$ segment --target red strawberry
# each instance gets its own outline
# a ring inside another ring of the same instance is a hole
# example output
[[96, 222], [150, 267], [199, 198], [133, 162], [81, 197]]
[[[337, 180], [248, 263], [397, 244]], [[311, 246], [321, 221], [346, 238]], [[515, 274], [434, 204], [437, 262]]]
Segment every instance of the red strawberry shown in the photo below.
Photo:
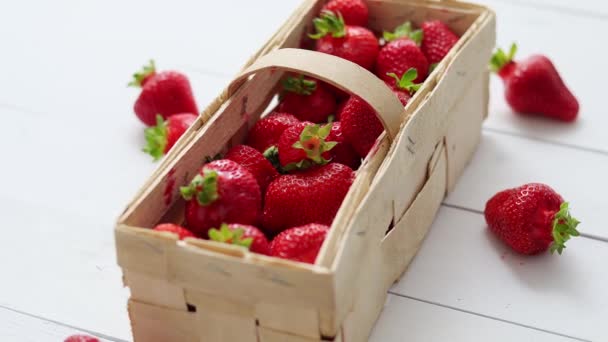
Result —
[[222, 159], [214, 161], [204, 165], [188, 186], [181, 187], [181, 195], [187, 202], [185, 210], [185, 216], [188, 228], [200, 237], [206, 237], [209, 228], [219, 226], [225, 222], [230, 222], [246, 224], [256, 224], [260, 217], [261, 199], [260, 188], [254, 176], [242, 166], [231, 160]]
[[487, 202], [485, 210], [485, 218], [490, 230], [514, 250], [519, 253], [531, 255], [543, 252], [550, 248], [552, 252], [557, 251], [560, 255], [571, 236], [578, 236], [579, 232], [575, 229], [579, 222], [569, 214], [567, 202], [549, 186], [537, 183], [531, 183], [516, 188], [505, 190], [496, 194]]
[[406, 106], [409, 101], [414, 93], [419, 89], [421, 85], [413, 82], [417, 77], [417, 72], [415, 68], [411, 68], [407, 71], [400, 77], [393, 73], [387, 74], [394, 79], [390, 82], [386, 82], [388, 84], [399, 99], [403, 106]]
[[384, 128], [375, 111], [365, 102], [359, 96], [351, 96], [340, 113], [342, 131], [346, 140], [350, 143], [361, 158], [365, 158], [375, 143], [377, 139], [384, 130]]
[[568, 122], [574, 121], [578, 115], [579, 105], [577, 100], [564, 83], [555, 67], [549, 59], [542, 55], [534, 55], [522, 61], [518, 62], [513, 60], [518, 46], [513, 44], [508, 55], [500, 48], [492, 57], [490, 66], [502, 79], [504, 83], [506, 100], [514, 111], [524, 114], [536, 114]]
[[313, 165], [322, 165], [327, 164], [332, 155], [328, 152], [337, 145], [337, 142], [330, 142], [327, 139], [331, 131], [332, 125], [328, 124], [321, 126], [306, 121], [285, 130], [281, 136], [278, 146], [278, 153], [280, 165], [284, 170], [289, 171], [296, 169], [306, 169]]
[[317, 39], [315, 50], [340, 57], [355, 63], [366, 69], [372, 69], [376, 60], [379, 48], [378, 42], [374, 34], [366, 28], [358, 26], [352, 26], [346, 25], [341, 15], [336, 16], [333, 12], [327, 11], [323, 11], [320, 18], [314, 19], [314, 23], [317, 33], [312, 35], [311, 38]]
[[182, 240], [186, 238], [187, 237], [196, 237], [195, 234], [183, 227], [176, 224], [170, 223], [161, 223], [163, 224], [159, 224], [152, 229], [156, 231], [167, 232], [177, 234], [180, 240]]
[[279, 139], [283, 132], [289, 127], [299, 123], [300, 122], [294, 115], [286, 113], [272, 113], [267, 116], [257, 121], [250, 131], [247, 140], [246, 144], [256, 149], [261, 152], [265, 152], [269, 147], [278, 145]]
[[299, 119], [303, 121], [309, 121], [317, 123], [327, 122], [329, 115], [334, 114], [337, 106], [335, 97], [325, 84], [319, 81], [309, 79], [305, 79], [302, 75], [298, 77], [288, 77], [283, 82], [283, 87], [285, 91], [282, 95], [282, 98], [277, 110], [281, 112], [291, 113]]
[[240, 224], [222, 224], [219, 230], [214, 228], [210, 229], [208, 233], [210, 240], [242, 246], [247, 248], [252, 252], [266, 255], [270, 255], [270, 243], [264, 234], [257, 228], [253, 226]]
[[340, 13], [344, 19], [345, 23], [348, 25], [366, 27], [368, 22], [369, 11], [367, 5], [361, 0], [332, 0], [323, 6], [322, 11], [330, 11], [334, 13]]
[[264, 227], [269, 235], [275, 234], [287, 228], [312, 223], [331, 224], [339, 208], [355, 177], [355, 173], [347, 166], [336, 163], [332, 163], [303, 171], [299, 173], [280, 176], [271, 183], [267, 190], [263, 217]]
[[68, 337], [63, 341], [66, 342], [99, 342], [100, 340], [95, 337], [92, 336], [79, 334], [80, 335], [73, 335]]
[[256, 179], [262, 193], [263, 194], [271, 181], [279, 175], [277, 171], [269, 161], [264, 156], [261, 152], [249, 146], [243, 145], [237, 145], [230, 149], [225, 155], [225, 159], [231, 160], [238, 163], [250, 172]]
[[412, 31], [410, 22], [406, 23], [398, 27], [394, 33], [384, 32], [384, 38], [388, 43], [380, 50], [376, 64], [376, 75], [385, 81], [392, 81], [392, 78], [387, 74], [392, 73], [402, 75], [411, 68], [416, 69], [418, 77], [413, 81], [418, 83], [424, 81], [429, 72], [429, 64], [427, 59], [418, 46], [421, 38], [421, 31]]
[[421, 27], [423, 34], [421, 49], [431, 64], [436, 64], [440, 62], [457, 42], [460, 38], [455, 34], [454, 34], [446, 24], [438, 20], [427, 21], [422, 24]]
[[270, 247], [272, 256], [307, 263], [314, 264], [316, 258], [328, 232], [330, 227], [320, 224], [313, 223], [302, 226], [288, 229], [282, 232], [273, 239]]
[[325, 141], [338, 143], [329, 152], [331, 158], [331, 162], [339, 163], [348, 166], [354, 170], [358, 168], [361, 163], [361, 159], [350, 143], [346, 139], [342, 131], [342, 124], [339, 122], [332, 123], [331, 131]]
[[148, 126], [153, 126], [156, 122], [156, 115], [159, 114], [165, 119], [174, 114], [181, 113], [187, 113], [198, 114], [198, 109], [194, 100], [190, 83], [187, 77], [181, 73], [174, 71], [165, 71], [158, 73], [156, 72], [154, 62], [150, 60], [150, 65], [145, 66], [142, 71], [134, 74], [134, 79], [128, 86], [142, 87], [142, 90], [134, 106], [134, 110], [139, 119]]
[[197, 118], [197, 115], [186, 113], [172, 115], [165, 121], [161, 115], [156, 116], [157, 123], [156, 126], [146, 128], [144, 132], [147, 144], [143, 151], [151, 155], [155, 161], [159, 159], [170, 150], [187, 129], [192, 125]]

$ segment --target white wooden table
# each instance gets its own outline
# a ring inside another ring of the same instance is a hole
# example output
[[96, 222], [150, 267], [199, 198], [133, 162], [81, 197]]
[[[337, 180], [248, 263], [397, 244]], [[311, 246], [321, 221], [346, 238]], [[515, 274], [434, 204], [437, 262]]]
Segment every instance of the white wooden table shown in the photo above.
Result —
[[[3, 155], [0, 176], [0, 207], [2, 231], [0, 254], [0, 341], [61, 341], [65, 336], [80, 331], [94, 334], [112, 342], [131, 340], [126, 309], [128, 290], [121, 287], [121, 274], [114, 257], [113, 221], [156, 165], [140, 150], [143, 143], [142, 127], [131, 111], [137, 91], [125, 88], [131, 73], [153, 56], [160, 68], [174, 68], [189, 73], [201, 108], [216, 95], [249, 56], [262, 44], [298, 4], [298, 0], [251, 1], [241, 0], [216, 1], [211, 9], [208, 1], [94, 1], [60, 0], [50, 2], [29, 0], [0, 3], [0, 113], [4, 127], [0, 139]], [[485, 124], [481, 146], [454, 192], [447, 198], [421, 250], [402, 280], [391, 289], [386, 307], [373, 332], [371, 341], [469, 342], [474, 341], [608, 341], [608, 226], [605, 219], [608, 166], [608, 119], [605, 106], [605, 37], [608, 32], [608, 4], [602, 0], [485, 0], [498, 14], [498, 43], [504, 46], [517, 39], [521, 55], [540, 51], [550, 55], [582, 102], [581, 118], [573, 126], [511, 115], [502, 98], [500, 80], [493, 79], [490, 117]], [[534, 180], [549, 183], [573, 204], [573, 213], [582, 221], [583, 237], [573, 240], [562, 257], [547, 255], [529, 258], [514, 255], [487, 232], [482, 213], [485, 201], [498, 190]]]

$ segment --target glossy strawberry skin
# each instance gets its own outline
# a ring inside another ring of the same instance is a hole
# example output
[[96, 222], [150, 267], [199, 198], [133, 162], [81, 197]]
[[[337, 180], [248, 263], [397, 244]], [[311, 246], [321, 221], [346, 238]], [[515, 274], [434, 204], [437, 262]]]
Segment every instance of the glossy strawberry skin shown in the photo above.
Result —
[[250, 131], [247, 139], [246, 144], [256, 149], [262, 153], [272, 146], [276, 146], [283, 132], [288, 128], [301, 122], [292, 114], [286, 113], [275, 112], [257, 121]]
[[187, 237], [196, 237], [194, 233], [183, 227], [176, 224], [170, 223], [164, 223], [156, 225], [153, 229], [153, 230], [163, 232], [168, 232], [172, 233], [177, 234], [180, 240], [182, 240], [186, 238]]
[[174, 146], [177, 141], [185, 132], [196, 120], [198, 116], [194, 114], [186, 113], [181, 113], [170, 116], [167, 120], [167, 143], [165, 147], [165, 154]]
[[332, 162], [339, 163], [347, 166], [354, 170], [355, 170], [360, 166], [361, 162], [361, 158], [351, 145], [346, 139], [343, 133], [342, 128], [342, 124], [339, 122], [334, 122], [332, 125], [332, 129], [329, 135], [326, 140], [329, 141], [334, 141], [339, 143], [329, 151], [329, 156]]
[[92, 336], [80, 334], [78, 335], [73, 335], [68, 337], [63, 341], [66, 342], [99, 342], [101, 341], [97, 338]]
[[276, 234], [288, 228], [313, 223], [330, 225], [334, 218], [355, 177], [354, 171], [345, 165], [334, 163], [314, 168], [294, 174], [280, 176], [271, 183], [267, 190], [263, 216], [264, 228], [266, 233], [271, 236]]
[[244, 145], [237, 145], [230, 149], [226, 154], [224, 158], [235, 162], [239, 164], [249, 171], [256, 179], [263, 195], [270, 182], [276, 178], [279, 174], [269, 161], [266, 159], [262, 153], [252, 147]]
[[193, 96], [189, 80], [184, 74], [174, 71], [164, 71], [153, 74], [143, 80], [141, 92], [134, 105], [134, 110], [139, 119], [148, 126], [153, 126], [156, 122], [155, 116], [158, 114], [162, 115], [165, 119], [176, 113], [187, 113], [198, 114], [198, 109]]
[[284, 112], [292, 114], [302, 121], [309, 121], [315, 123], [322, 123], [327, 122], [328, 116], [335, 113], [337, 105], [334, 95], [324, 83], [316, 80], [316, 89], [309, 95], [299, 94], [291, 92], [287, 92], [283, 93], [283, 97], [277, 109], [280, 112]]
[[329, 226], [313, 223], [298, 227], [290, 228], [282, 232], [277, 236], [273, 240], [270, 248], [272, 256], [295, 261], [314, 264], [316, 258], [329, 230]]
[[254, 226], [241, 224], [228, 224], [229, 229], [233, 230], [237, 229], [241, 229], [244, 231], [243, 238], [252, 238], [253, 241], [249, 249], [252, 252], [266, 255], [270, 255], [270, 243], [264, 234], [261, 230]]
[[560, 209], [560, 205], [564, 202], [563, 198], [547, 185], [536, 183], [530, 183], [517, 188], [510, 189], [497, 193], [487, 202], [484, 213], [489, 229], [501, 240], [518, 253], [530, 255], [545, 252], [553, 241], [552, 232], [552, 223], [555, 215]]
[[378, 54], [379, 46], [377, 39], [371, 31], [363, 27], [346, 25], [346, 36], [339, 38], [334, 38], [330, 34], [317, 40], [315, 49], [320, 52], [330, 54], [353, 62], [369, 70], [373, 69]]
[[202, 167], [199, 173], [204, 176], [206, 170], [218, 172], [217, 185], [218, 198], [210, 204], [201, 205], [195, 197], [187, 201], [185, 210], [186, 226], [193, 232], [201, 237], [206, 238], [208, 229], [219, 226], [223, 223], [228, 222], [255, 225], [259, 221], [261, 210], [261, 192], [257, 181], [253, 175], [242, 166], [231, 160], [222, 159], [207, 164]]
[[345, 138], [350, 143], [361, 158], [365, 158], [375, 143], [377, 139], [384, 130], [384, 128], [375, 111], [365, 102], [357, 96], [351, 96], [340, 113], [341, 127]]
[[369, 14], [368, 6], [361, 0], [332, 0], [325, 4], [321, 11], [326, 10], [331, 11], [335, 13], [340, 13], [344, 19], [345, 23], [352, 26], [360, 26], [364, 27], [367, 26]]
[[400, 38], [386, 44], [379, 52], [376, 64], [376, 75], [386, 82], [394, 81], [391, 77], [386, 74], [393, 73], [397, 75], [402, 75], [411, 68], [417, 69], [418, 76], [413, 82], [420, 83], [424, 81], [428, 75], [429, 63], [427, 59], [415, 42], [408, 38]]
[[423, 33], [423, 37], [421, 45], [421, 50], [427, 58], [429, 63], [433, 64], [440, 62], [457, 42], [459, 38], [456, 34], [452, 32], [446, 24], [438, 20], [424, 22], [421, 26]]

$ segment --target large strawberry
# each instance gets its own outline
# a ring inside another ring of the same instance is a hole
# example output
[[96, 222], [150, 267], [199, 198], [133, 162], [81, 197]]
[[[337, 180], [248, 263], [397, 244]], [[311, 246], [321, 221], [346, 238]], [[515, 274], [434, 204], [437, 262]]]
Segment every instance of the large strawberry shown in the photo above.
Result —
[[186, 226], [193, 232], [202, 238], [206, 237], [209, 228], [218, 227], [225, 222], [229, 222], [245, 224], [256, 224], [260, 218], [261, 202], [261, 195], [260, 188], [254, 176], [242, 166], [231, 160], [221, 159], [204, 165], [188, 186], [181, 187], [181, 195], [187, 202], [185, 212]]
[[490, 61], [490, 68], [501, 77], [505, 86], [505, 98], [513, 110], [522, 114], [540, 115], [568, 122], [574, 121], [578, 115], [579, 107], [578, 101], [566, 86], [552, 62], [544, 55], [534, 55], [524, 60], [518, 62], [514, 60], [517, 47], [514, 43], [508, 54], [499, 48]]
[[236, 162], [247, 169], [256, 179], [262, 193], [263, 194], [271, 181], [279, 175], [277, 171], [269, 161], [264, 156], [261, 152], [249, 146], [243, 145], [237, 145], [230, 149], [226, 154], [224, 158]]
[[347, 25], [358, 26], [366, 27], [368, 22], [369, 11], [367, 6], [363, 0], [330, 0], [322, 9], [322, 11], [329, 11], [341, 14], [344, 20]]
[[283, 132], [288, 128], [301, 122], [292, 114], [274, 112], [256, 122], [249, 132], [246, 144], [256, 149], [261, 152], [265, 152], [270, 147], [278, 145], [278, 142]]
[[290, 260], [313, 264], [330, 228], [326, 225], [312, 223], [303, 226], [291, 228], [285, 230], [275, 237], [270, 245], [271, 255], [277, 257]]
[[252, 252], [267, 255], [270, 253], [270, 244], [264, 233], [254, 226], [239, 224], [222, 224], [219, 229], [211, 228], [208, 233], [210, 240], [246, 247], [248, 249]]
[[278, 144], [278, 153], [280, 165], [284, 170], [289, 171], [296, 169], [306, 169], [313, 165], [323, 165], [328, 163], [331, 156], [329, 151], [337, 145], [337, 142], [328, 141], [328, 137], [331, 131], [332, 124], [318, 125], [308, 122], [303, 122], [286, 129], [282, 134]]
[[418, 83], [424, 81], [429, 71], [429, 62], [421, 50], [418, 45], [422, 35], [419, 30], [413, 31], [410, 22], [406, 23], [396, 28], [394, 33], [384, 32], [384, 39], [388, 42], [379, 52], [376, 64], [376, 75], [385, 81], [390, 81], [393, 79], [388, 75], [391, 73], [398, 75], [402, 75], [411, 68], [417, 69], [417, 78], [413, 81]]
[[327, 122], [329, 115], [334, 114], [337, 106], [335, 96], [324, 83], [316, 80], [305, 78], [301, 75], [298, 77], [287, 77], [283, 82], [284, 93], [282, 94], [282, 98], [277, 110], [280, 112], [285, 112], [293, 114], [299, 119], [303, 121], [309, 121], [317, 123]]
[[159, 159], [170, 150], [187, 129], [192, 125], [197, 118], [197, 115], [186, 113], [172, 115], [165, 120], [160, 114], [156, 118], [157, 122], [156, 126], [146, 128], [144, 133], [147, 144], [143, 151], [151, 155], [155, 161]]
[[346, 139], [353, 147], [357, 152], [361, 158], [365, 158], [380, 135], [383, 132], [384, 128], [376, 113], [367, 103], [357, 96], [351, 96], [351, 98], [347, 101], [339, 115], [341, 124], [342, 131]]
[[153, 229], [153, 230], [163, 232], [169, 232], [178, 235], [179, 239], [182, 240], [186, 238], [187, 237], [196, 237], [194, 233], [183, 227], [176, 224], [170, 223], [163, 223], [156, 225]]
[[545, 251], [550, 248], [551, 252], [557, 251], [560, 255], [565, 247], [565, 242], [569, 240], [571, 236], [578, 236], [579, 232], [575, 229], [579, 223], [575, 218], [571, 217], [568, 208], [568, 203], [550, 187], [544, 184], [530, 183], [516, 188], [505, 190], [496, 194], [487, 202], [485, 210], [485, 218], [491, 231], [515, 251], [524, 254], [537, 254]]
[[163, 118], [167, 118], [172, 115], [179, 113], [187, 113], [198, 114], [198, 109], [195, 102], [189, 80], [185, 75], [176, 71], [170, 71], [156, 72], [154, 62], [150, 60], [150, 64], [144, 67], [141, 71], [133, 74], [134, 80], [128, 85], [142, 88], [141, 92], [134, 105], [134, 110], [139, 119], [148, 126], [153, 126], [156, 122], [156, 115], [160, 114]]
[[354, 170], [358, 168], [361, 163], [361, 158], [344, 136], [341, 122], [334, 122], [331, 127], [331, 131], [325, 141], [338, 143], [329, 151], [331, 162], [339, 163], [348, 166]]
[[417, 77], [417, 72], [415, 68], [411, 68], [401, 76], [392, 73], [387, 74], [394, 79], [387, 83], [391, 88], [398, 98], [405, 107], [409, 101], [414, 93], [419, 89], [421, 85], [413, 82]]
[[446, 24], [439, 20], [434, 20], [422, 23], [421, 27], [423, 34], [421, 49], [431, 64], [436, 64], [440, 62], [457, 42], [459, 38], [456, 34], [452, 32]]
[[346, 25], [341, 15], [337, 15], [330, 11], [323, 11], [320, 18], [314, 19], [314, 23], [317, 33], [309, 36], [317, 40], [315, 49], [320, 52], [326, 53], [340, 57], [355, 63], [366, 69], [372, 69], [378, 55], [379, 45], [375, 35], [369, 30], [363, 27]]
[[355, 173], [347, 166], [337, 163], [332, 163], [303, 171], [295, 174], [283, 175], [274, 180], [267, 189], [263, 217], [265, 231], [271, 236], [285, 229], [310, 223], [331, 224], [337, 212], [355, 177]]

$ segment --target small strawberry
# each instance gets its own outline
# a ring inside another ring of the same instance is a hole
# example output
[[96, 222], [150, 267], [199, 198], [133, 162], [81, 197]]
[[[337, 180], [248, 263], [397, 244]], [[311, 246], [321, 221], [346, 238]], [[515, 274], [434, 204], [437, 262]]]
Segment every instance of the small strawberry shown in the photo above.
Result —
[[73, 335], [68, 337], [63, 341], [66, 342], [99, 342], [101, 341], [97, 338], [92, 336], [80, 334], [76, 335]]
[[376, 75], [386, 82], [393, 79], [387, 74], [391, 73], [402, 75], [411, 68], [417, 69], [417, 78], [413, 81], [418, 83], [422, 82], [428, 74], [429, 68], [428, 60], [422, 52], [418, 45], [422, 35], [420, 30], [413, 31], [410, 22], [406, 23], [396, 28], [395, 33], [384, 32], [384, 38], [388, 43], [380, 50], [376, 64]]
[[329, 151], [337, 145], [337, 142], [326, 141], [332, 129], [332, 124], [318, 125], [308, 122], [303, 122], [286, 129], [282, 134], [278, 144], [278, 151], [279, 161], [282, 168], [287, 171], [298, 169], [305, 169], [315, 165], [323, 165], [328, 163], [331, 156]]
[[334, 218], [355, 177], [354, 171], [345, 165], [334, 163], [325, 165], [300, 172], [295, 174], [283, 175], [274, 180], [267, 189], [263, 217], [265, 231], [271, 236], [287, 228], [312, 223], [331, 225]]
[[326, 53], [340, 57], [355, 63], [362, 67], [370, 70], [373, 68], [379, 49], [378, 42], [373, 32], [363, 27], [346, 25], [341, 15], [337, 15], [330, 11], [323, 11], [320, 18], [314, 19], [314, 23], [317, 33], [309, 36], [317, 40], [315, 49], [320, 52]]
[[142, 71], [134, 74], [134, 79], [128, 86], [141, 87], [142, 90], [134, 105], [134, 110], [139, 119], [148, 126], [153, 126], [156, 122], [156, 115], [159, 114], [165, 119], [174, 114], [181, 113], [188, 113], [197, 114], [198, 110], [193, 96], [191, 87], [188, 78], [181, 73], [174, 71], [164, 71], [157, 74], [153, 60], [150, 64], [144, 67]]
[[182, 197], [187, 201], [185, 211], [186, 224], [189, 229], [200, 237], [207, 237], [208, 229], [219, 226], [224, 222], [230, 222], [246, 224], [256, 224], [260, 218], [261, 202], [261, 195], [260, 188], [254, 176], [242, 166], [231, 160], [222, 159], [214, 161], [204, 165], [188, 186], [180, 187]]
[[331, 131], [326, 140], [328, 142], [334, 142], [338, 143], [329, 152], [330, 154], [331, 162], [343, 164], [354, 170], [358, 168], [361, 163], [361, 159], [350, 143], [346, 139], [342, 131], [342, 124], [339, 122], [332, 122]]
[[505, 98], [513, 110], [522, 114], [536, 114], [568, 122], [574, 121], [577, 117], [579, 109], [579, 104], [577, 100], [564, 83], [555, 67], [549, 59], [542, 55], [534, 55], [524, 60], [517, 62], [513, 59], [518, 47], [513, 43], [507, 55], [502, 49], [498, 49], [491, 59], [490, 68], [500, 76], [505, 86]]
[[274, 238], [270, 245], [271, 255], [280, 258], [301, 262], [313, 264], [325, 239], [330, 227], [320, 224], [312, 223], [307, 225], [286, 229]]
[[232, 244], [244, 247], [255, 253], [269, 255], [270, 253], [270, 243], [264, 234], [257, 228], [253, 226], [240, 224], [222, 224], [220, 229], [211, 228], [208, 232], [210, 240]]
[[446, 24], [438, 20], [437, 20], [423, 22], [421, 26], [423, 34], [421, 49], [431, 64], [436, 64], [440, 62], [457, 42], [459, 38], [456, 34], [452, 32]]
[[414, 81], [417, 77], [417, 71], [413, 67], [408, 70], [400, 77], [392, 72], [387, 75], [395, 79], [390, 82], [387, 82], [402, 104], [406, 106], [409, 101], [414, 93], [420, 88], [421, 84], [415, 84]]
[[311, 79], [306, 79], [301, 75], [298, 77], [287, 77], [283, 82], [283, 87], [285, 91], [282, 95], [282, 98], [277, 110], [281, 112], [293, 113], [299, 120], [317, 123], [327, 122], [328, 116], [335, 113], [337, 104], [334, 95], [324, 83]]
[[277, 171], [261, 152], [249, 146], [243, 145], [237, 145], [230, 149], [226, 154], [224, 158], [238, 163], [250, 172], [256, 179], [262, 193], [263, 194], [271, 181], [279, 175]]
[[196, 237], [194, 233], [193, 233], [187, 229], [179, 225], [171, 223], [164, 223], [156, 225], [153, 229], [153, 230], [163, 232], [169, 232], [178, 235], [179, 239], [182, 240], [186, 238], [187, 237]]
[[368, 8], [364, 1], [360, 0], [330, 0], [327, 4], [326, 3], [321, 11], [329, 11], [341, 14], [344, 20], [347, 25], [358, 26], [366, 27], [368, 22], [369, 12]]
[[187, 129], [192, 125], [197, 118], [197, 115], [186, 113], [176, 114], [164, 120], [160, 114], [156, 116], [157, 123], [156, 126], [146, 128], [144, 132], [147, 144], [143, 151], [151, 155], [155, 161], [159, 159], [170, 150]]
[[351, 96], [340, 113], [341, 126], [344, 136], [357, 152], [361, 158], [365, 158], [375, 143], [377, 139], [384, 130], [382, 123], [378, 118], [376, 113], [367, 103], [357, 96]]
[[256, 122], [249, 132], [246, 144], [256, 149], [261, 152], [265, 152], [269, 148], [277, 145], [281, 135], [288, 127], [301, 123], [293, 114], [274, 112]]
[[552, 253], [556, 251], [561, 254], [571, 236], [580, 235], [576, 228], [579, 223], [576, 219], [570, 216], [567, 202], [549, 186], [537, 183], [530, 183], [516, 188], [505, 190], [496, 194], [487, 202], [485, 210], [485, 218], [490, 230], [514, 250], [519, 253], [531, 255], [540, 253], [550, 249]]

